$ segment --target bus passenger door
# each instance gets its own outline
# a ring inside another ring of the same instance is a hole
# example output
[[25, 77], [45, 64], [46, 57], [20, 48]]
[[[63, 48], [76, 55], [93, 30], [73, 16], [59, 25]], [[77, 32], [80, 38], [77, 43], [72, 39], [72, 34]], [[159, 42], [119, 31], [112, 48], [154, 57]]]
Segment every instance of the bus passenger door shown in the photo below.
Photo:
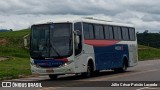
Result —
[[83, 65], [85, 65], [82, 63], [85, 63], [81, 60], [84, 60], [84, 56], [82, 48], [82, 36], [81, 31], [77, 30], [75, 30], [74, 33], [74, 53], [75, 59], [74, 57], [75, 67], [75, 71], [78, 73], [83, 72], [81, 71], [85, 70]]

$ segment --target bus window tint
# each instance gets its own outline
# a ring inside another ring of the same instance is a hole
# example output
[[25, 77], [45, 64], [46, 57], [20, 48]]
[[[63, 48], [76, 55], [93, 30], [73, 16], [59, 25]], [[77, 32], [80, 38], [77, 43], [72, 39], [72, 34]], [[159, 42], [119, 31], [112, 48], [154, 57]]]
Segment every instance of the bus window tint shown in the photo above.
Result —
[[130, 40], [135, 40], [135, 29], [133, 28], [129, 28], [129, 30]]
[[87, 39], [94, 39], [94, 30], [92, 29], [94, 29], [92, 24], [84, 23], [83, 28], [84, 26], [83, 30], [84, 28], [83, 33], [84, 31], [84, 38]]
[[89, 24], [89, 33], [90, 39], [94, 39], [94, 35], [93, 26], [92, 24]]
[[89, 39], [89, 35], [88, 24], [84, 23], [83, 26], [84, 37], [85, 39]]
[[118, 31], [117, 33], [118, 29], [115, 25], [113, 28], [114, 34], [114, 39], [116, 40], [120, 39], [118, 37]]
[[122, 38], [122, 34], [121, 36], [122, 32], [121, 34], [121, 28], [117, 26], [115, 26], [113, 27], [114, 35], [114, 39], [117, 40], [121, 40]]
[[110, 36], [109, 33], [110, 35], [109, 30], [109, 26], [104, 26], [105, 39], [110, 39]]
[[114, 39], [113, 28], [112, 26], [109, 26], [109, 34], [110, 38], [109, 36], [110, 39]]
[[122, 34], [123, 40], [129, 40], [129, 37], [128, 28], [124, 27], [122, 27]]
[[95, 25], [95, 38], [97, 39], [101, 39], [99, 40], [104, 39], [104, 37], [103, 26], [99, 25]]
[[113, 31], [112, 26], [104, 26], [105, 39], [111, 39], [112, 41], [113, 37]]
[[118, 40], [122, 40], [122, 32], [120, 27], [116, 28], [118, 29], [117, 33], [118, 31]]

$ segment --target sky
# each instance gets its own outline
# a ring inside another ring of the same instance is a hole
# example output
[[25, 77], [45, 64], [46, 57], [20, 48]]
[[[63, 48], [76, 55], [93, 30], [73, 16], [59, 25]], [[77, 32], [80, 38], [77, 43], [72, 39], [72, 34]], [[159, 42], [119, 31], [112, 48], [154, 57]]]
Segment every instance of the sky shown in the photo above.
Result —
[[63, 17], [75, 17], [92, 16], [97, 18], [104, 19], [112, 20], [113, 22], [117, 22], [133, 24], [136, 28], [136, 29], [140, 31], [149, 30], [156, 31], [160, 32], [160, 0], [1, 0], [0, 3], [0, 28], [4, 28], [9, 29], [18, 30], [30, 27], [35, 22], [47, 19], [51, 19]]

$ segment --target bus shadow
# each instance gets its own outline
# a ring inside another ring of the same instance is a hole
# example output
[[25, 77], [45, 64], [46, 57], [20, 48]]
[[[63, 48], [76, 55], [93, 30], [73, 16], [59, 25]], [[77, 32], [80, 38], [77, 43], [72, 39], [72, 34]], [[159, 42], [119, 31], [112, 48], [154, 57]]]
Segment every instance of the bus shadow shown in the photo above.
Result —
[[56, 78], [58, 79], [52, 80], [50, 79], [44, 80], [41, 81], [68, 81], [79, 80], [83, 80], [81, 79], [85, 80], [85, 78], [87, 82], [87, 79], [92, 79], [101, 77], [105, 76], [116, 75], [122, 74], [131, 73], [138, 72], [136, 71], [132, 71], [134, 70], [130, 71], [127, 71], [123, 73], [119, 73], [112, 71], [103, 71], [93, 75], [93, 76], [88, 78], [81, 76], [83, 75], [79, 75], [65, 76], [65, 74], [63, 78], [63, 76], [61, 77]]
[[[64, 77], [60, 77], [55, 80], [50, 80], [49, 78], [46, 80], [42, 80], [38, 82], [42, 83], [43, 86], [50, 87], [97, 87], [95, 86], [99, 87], [107, 85], [106, 84], [106, 82], [102, 80], [103, 81], [96, 81], [97, 79], [105, 76], [107, 79], [107, 75], [109, 78], [109, 76], [123, 74], [128, 74], [138, 72], [136, 71], [128, 71], [124, 73], [116, 73], [113, 71], [102, 71], [104, 72], [100, 72], [100, 73], [93, 76], [94, 77], [87, 78], [83, 77], [80, 75], [66, 76], [66, 78], [64, 74]], [[93, 80], [96, 79], [95, 81]]]

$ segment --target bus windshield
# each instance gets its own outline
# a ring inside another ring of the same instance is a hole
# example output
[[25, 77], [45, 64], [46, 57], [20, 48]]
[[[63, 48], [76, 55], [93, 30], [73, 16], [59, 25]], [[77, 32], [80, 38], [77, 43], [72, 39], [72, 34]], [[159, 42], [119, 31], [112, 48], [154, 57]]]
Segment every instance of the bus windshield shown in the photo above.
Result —
[[69, 56], [72, 54], [72, 40], [71, 42], [72, 33], [71, 35], [72, 25], [69, 23], [54, 23], [56, 24], [51, 24], [37, 25], [33, 25], [32, 27], [31, 38], [31, 42], [30, 53], [32, 58], [40, 59], [49, 58], [61, 58]]

